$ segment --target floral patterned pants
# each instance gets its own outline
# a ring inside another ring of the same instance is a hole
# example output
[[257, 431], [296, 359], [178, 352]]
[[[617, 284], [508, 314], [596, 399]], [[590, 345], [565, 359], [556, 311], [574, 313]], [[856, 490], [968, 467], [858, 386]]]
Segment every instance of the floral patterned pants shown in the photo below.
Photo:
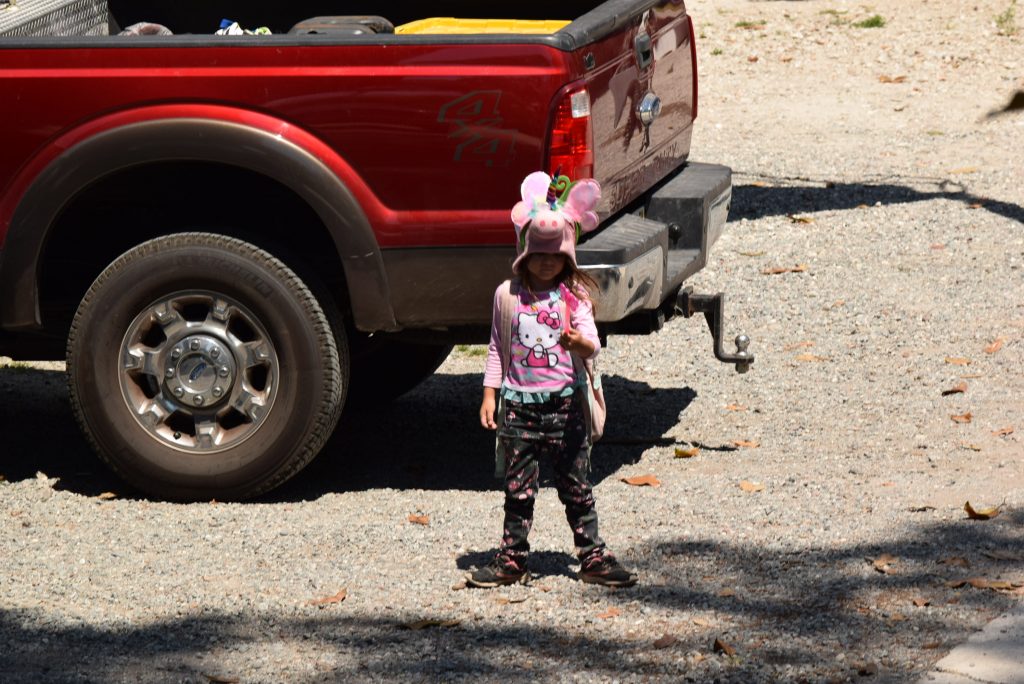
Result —
[[506, 400], [504, 420], [498, 436], [505, 454], [506, 466], [504, 480], [505, 495], [503, 535], [498, 557], [524, 569], [529, 552], [528, 536], [533, 522], [534, 506], [538, 488], [541, 459], [550, 459], [553, 466], [559, 499], [563, 503], [580, 560], [586, 566], [599, 559], [612, 556], [598, 534], [598, 520], [592, 488], [588, 480], [589, 464], [589, 448], [582, 410], [577, 394], [568, 397], [556, 398], [540, 404], [524, 404]]

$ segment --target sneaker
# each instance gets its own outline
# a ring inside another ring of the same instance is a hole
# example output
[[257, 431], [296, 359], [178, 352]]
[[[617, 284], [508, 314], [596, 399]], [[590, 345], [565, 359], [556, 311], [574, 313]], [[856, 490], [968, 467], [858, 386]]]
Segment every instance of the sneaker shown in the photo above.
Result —
[[578, 571], [578, 577], [585, 583], [589, 583], [612, 587], [626, 587], [633, 586], [637, 581], [637, 576], [625, 568], [614, 559], [601, 559]]
[[490, 564], [473, 572], [467, 576], [467, 585], [475, 587], [488, 588], [514, 584], [519, 582], [526, 583], [529, 577], [526, 568], [522, 569], [512, 561], [502, 558], [496, 557]]

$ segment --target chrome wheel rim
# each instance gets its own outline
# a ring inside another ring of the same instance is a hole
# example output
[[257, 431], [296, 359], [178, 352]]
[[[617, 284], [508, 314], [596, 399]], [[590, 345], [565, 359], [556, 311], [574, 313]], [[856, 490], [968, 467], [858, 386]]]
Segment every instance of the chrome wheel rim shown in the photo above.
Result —
[[173, 294], [148, 306], [131, 323], [122, 342], [120, 352], [120, 386], [123, 397], [134, 418], [149, 436], [165, 445], [187, 452], [214, 453], [236, 446], [253, 435], [271, 412], [279, 384], [279, 360], [269, 335], [258, 319], [238, 302], [217, 293], [206, 291], [188, 291]]

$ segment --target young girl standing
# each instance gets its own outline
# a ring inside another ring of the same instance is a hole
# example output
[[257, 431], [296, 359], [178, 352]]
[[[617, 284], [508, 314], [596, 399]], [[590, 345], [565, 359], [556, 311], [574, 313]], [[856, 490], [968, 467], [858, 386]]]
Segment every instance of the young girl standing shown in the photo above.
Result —
[[472, 573], [466, 580], [470, 586], [491, 587], [516, 583], [528, 579], [529, 534], [539, 482], [540, 459], [551, 459], [559, 498], [564, 505], [580, 562], [579, 576], [581, 581], [619, 587], [635, 585], [636, 577], [620, 565], [600, 537], [592, 487], [588, 480], [591, 439], [584, 412], [587, 375], [576, 371], [571, 355], [591, 360], [601, 349], [586, 285], [594, 282], [577, 268], [574, 246], [580, 234], [596, 227], [599, 219], [593, 209], [601, 195], [598, 183], [589, 179], [570, 184], [567, 177], [537, 172], [529, 175], [521, 186], [523, 200], [513, 208], [512, 219], [517, 231], [519, 254], [512, 267], [515, 278], [502, 284], [496, 292], [480, 416], [482, 426], [497, 431], [496, 453], [499, 472], [505, 479], [504, 530], [499, 550], [490, 564]]

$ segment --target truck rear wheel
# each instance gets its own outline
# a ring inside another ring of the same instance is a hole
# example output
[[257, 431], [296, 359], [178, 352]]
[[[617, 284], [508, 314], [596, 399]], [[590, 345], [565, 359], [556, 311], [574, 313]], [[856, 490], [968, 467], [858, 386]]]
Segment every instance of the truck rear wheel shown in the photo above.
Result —
[[154, 239], [129, 250], [103, 271], [83, 298], [73, 321], [68, 344], [68, 374], [71, 403], [80, 425], [102, 459], [131, 484], [151, 494], [172, 499], [243, 499], [268, 491], [298, 472], [316, 455], [333, 430], [340, 412], [349, 359], [344, 330], [332, 331], [322, 304], [295, 273], [272, 255], [241, 240], [208, 233], [184, 233]]

